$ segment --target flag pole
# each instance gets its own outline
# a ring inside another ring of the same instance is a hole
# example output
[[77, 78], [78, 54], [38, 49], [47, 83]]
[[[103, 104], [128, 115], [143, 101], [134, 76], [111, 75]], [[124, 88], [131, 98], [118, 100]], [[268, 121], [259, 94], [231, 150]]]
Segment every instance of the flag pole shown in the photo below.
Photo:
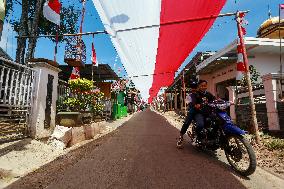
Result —
[[56, 43], [54, 53], [54, 62], [56, 62], [56, 58], [58, 47], [58, 38], [59, 34], [58, 36], [59, 31], [59, 27], [60, 26], [56, 25], [56, 31], [57, 29], [56, 34]]
[[256, 142], [258, 144], [260, 144], [260, 138], [258, 130], [258, 125], [256, 116], [256, 112], [254, 100], [253, 90], [250, 76], [248, 60], [247, 53], [245, 45], [244, 36], [241, 23], [241, 13], [239, 12], [237, 12], [236, 17], [238, 32], [238, 36], [240, 41], [241, 49], [242, 47], [243, 61], [245, 66], [245, 70], [244, 74], [248, 84], [249, 101], [251, 114], [252, 120], [252, 125], [253, 125]]
[[283, 96], [282, 83], [282, 75], [283, 71], [282, 62], [282, 45], [281, 30], [281, 17], [280, 19], [281, 15], [281, 4], [279, 4], [279, 20], [278, 27], [278, 31], [280, 42], [280, 50], [279, 48], [280, 52], [280, 97], [282, 100]]
[[92, 56], [92, 81], [94, 85], [94, 76], [93, 78], [94, 74], [94, 64], [93, 60], [94, 62], [93, 57], [94, 59], [93, 54], [93, 48], [94, 38], [94, 34], [91, 36], [93, 36], [92, 45], [92, 50], [91, 54], [92, 52], [91, 58]]

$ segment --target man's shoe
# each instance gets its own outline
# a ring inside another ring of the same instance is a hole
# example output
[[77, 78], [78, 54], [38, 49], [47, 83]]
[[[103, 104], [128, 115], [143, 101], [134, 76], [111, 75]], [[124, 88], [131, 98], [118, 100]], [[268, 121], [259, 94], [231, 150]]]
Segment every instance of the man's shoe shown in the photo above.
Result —
[[183, 137], [180, 136], [178, 141], [177, 144], [177, 148], [182, 148], [183, 146]]

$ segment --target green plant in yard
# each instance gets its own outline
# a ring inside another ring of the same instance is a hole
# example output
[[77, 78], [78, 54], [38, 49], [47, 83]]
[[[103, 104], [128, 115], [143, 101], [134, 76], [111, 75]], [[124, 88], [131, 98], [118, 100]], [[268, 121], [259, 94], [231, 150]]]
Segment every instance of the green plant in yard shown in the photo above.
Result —
[[83, 102], [81, 102], [81, 100], [77, 98], [71, 97], [69, 98], [67, 98], [64, 102], [64, 104], [68, 106], [69, 110], [78, 111], [82, 110], [83, 108], [82, 109]]
[[273, 150], [284, 150], [284, 139], [277, 139], [273, 138], [269, 140], [264, 143], [264, 144], [268, 149]]
[[77, 79], [69, 80], [68, 83], [71, 90], [76, 93], [90, 93], [90, 92], [93, 88], [94, 86], [92, 81], [90, 80], [88, 80], [84, 78], [83, 79], [79, 78]]
[[[250, 73], [251, 77], [251, 81], [253, 85], [254, 84], [258, 83], [258, 82], [260, 75], [260, 74], [253, 65], [250, 65], [249, 68]], [[247, 87], [247, 81], [244, 75], [242, 79], [240, 82], [241, 86], [245, 87], [246, 85]]]
[[86, 111], [88, 110], [93, 112], [94, 113], [99, 113], [103, 110], [103, 106], [101, 102], [102, 99], [104, 95], [100, 90], [93, 85], [93, 81], [85, 79], [78, 78], [78, 79], [71, 80], [70, 79], [68, 83], [71, 90], [71, 96], [64, 101], [64, 104], [67, 105], [69, 110], [72, 111]]

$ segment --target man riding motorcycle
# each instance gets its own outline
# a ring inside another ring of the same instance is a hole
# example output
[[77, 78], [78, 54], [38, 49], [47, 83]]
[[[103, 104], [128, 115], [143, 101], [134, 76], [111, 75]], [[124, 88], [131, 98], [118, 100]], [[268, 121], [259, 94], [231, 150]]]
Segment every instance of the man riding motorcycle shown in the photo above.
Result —
[[[193, 120], [195, 120], [197, 128], [196, 130], [197, 132], [197, 140], [200, 140], [200, 134], [205, 124], [205, 119], [209, 114], [208, 110], [201, 105], [206, 103], [211, 102], [215, 100], [215, 98], [211, 93], [207, 91], [207, 81], [205, 80], [200, 80], [197, 85], [192, 85], [190, 86], [194, 86], [190, 88], [194, 89], [194, 92], [190, 94], [190, 101], [189, 106], [188, 113], [181, 130], [179, 139], [177, 143], [178, 148], [182, 147], [183, 137], [183, 136], [188, 128], [192, 121]], [[197, 87], [197, 91], [195, 91], [196, 86]]]
[[177, 143], [177, 147], [180, 148], [182, 147], [183, 141], [183, 137], [193, 120], [195, 115], [195, 109], [193, 105], [192, 104], [192, 98], [195, 98], [195, 96], [194, 96], [197, 91], [197, 82], [193, 82], [195, 81], [191, 82], [190, 87], [191, 92], [188, 96], [188, 112], [182, 127], [180, 132], [180, 136]]
[[205, 123], [205, 118], [209, 116], [209, 113], [207, 108], [203, 106], [204, 104], [212, 102], [216, 99], [211, 93], [207, 91], [207, 81], [205, 80], [200, 80], [198, 83], [198, 90], [195, 95], [195, 98], [192, 99], [192, 104], [195, 108], [195, 116], [194, 118], [196, 123], [197, 139], [198, 140], [200, 140], [200, 136], [201, 132], [204, 127]]

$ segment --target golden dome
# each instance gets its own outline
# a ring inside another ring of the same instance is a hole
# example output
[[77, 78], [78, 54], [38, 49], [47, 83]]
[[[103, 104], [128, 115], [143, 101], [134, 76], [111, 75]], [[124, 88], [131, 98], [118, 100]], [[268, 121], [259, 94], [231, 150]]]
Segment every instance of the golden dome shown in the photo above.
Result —
[[[272, 17], [267, 20], [263, 22], [258, 30], [257, 35], [258, 33], [258, 37], [276, 38], [279, 38], [279, 17]], [[281, 32], [281, 36], [283, 36], [283, 32], [284, 20], [283, 18], [280, 22], [281, 26], [280, 24]]]

